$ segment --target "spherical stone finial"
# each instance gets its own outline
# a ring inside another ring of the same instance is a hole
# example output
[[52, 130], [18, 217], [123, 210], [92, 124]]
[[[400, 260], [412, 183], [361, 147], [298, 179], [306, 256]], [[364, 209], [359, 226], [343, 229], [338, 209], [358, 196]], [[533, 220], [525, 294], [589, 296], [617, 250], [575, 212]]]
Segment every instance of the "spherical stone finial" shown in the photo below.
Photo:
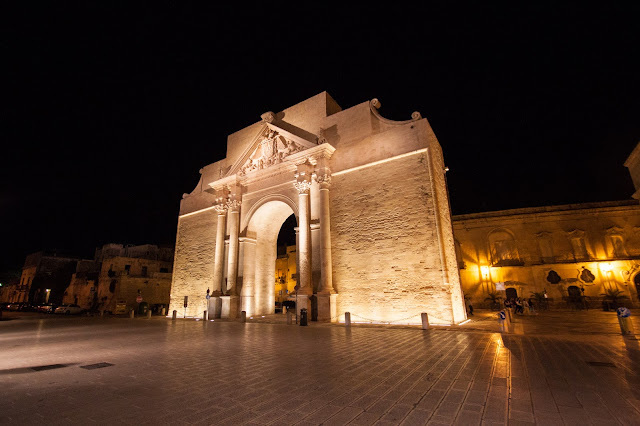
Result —
[[269, 111], [261, 115], [262, 121], [268, 123], [272, 123], [275, 119], [275, 114], [271, 111]]

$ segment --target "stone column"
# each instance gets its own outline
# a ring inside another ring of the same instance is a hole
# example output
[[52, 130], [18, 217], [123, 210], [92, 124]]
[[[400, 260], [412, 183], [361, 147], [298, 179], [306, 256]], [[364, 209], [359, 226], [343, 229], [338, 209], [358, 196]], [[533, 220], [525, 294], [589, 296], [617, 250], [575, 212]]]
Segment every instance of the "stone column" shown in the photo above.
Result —
[[320, 245], [321, 275], [320, 286], [318, 294], [318, 321], [331, 321], [331, 319], [336, 317], [336, 293], [333, 287], [332, 276], [332, 266], [331, 245], [330, 222], [329, 191], [331, 183], [331, 175], [328, 167], [320, 166], [316, 173], [316, 179], [319, 185], [320, 193], [319, 201], [320, 207]]
[[241, 195], [239, 187], [235, 187], [230, 193], [227, 203], [229, 227], [229, 242], [227, 272], [227, 288], [224, 289], [225, 295], [223, 298], [222, 317], [235, 318], [237, 314], [237, 306], [238, 300], [237, 287], [238, 265], [239, 231], [240, 220], [239, 222], [241, 199]]
[[297, 304], [296, 308], [299, 313], [302, 308], [306, 308], [309, 316], [311, 315], [309, 298], [313, 293], [313, 289], [311, 283], [311, 256], [310, 205], [309, 196], [311, 184], [311, 176], [312, 166], [308, 163], [297, 166], [294, 185], [299, 194], [298, 241], [297, 256], [298, 254], [298, 262], [299, 288], [296, 293]]
[[222, 294], [222, 284], [224, 269], [225, 235], [226, 235], [226, 216], [227, 212], [226, 199], [226, 193], [222, 190], [217, 193], [216, 203], [213, 208], [218, 212], [217, 221], [216, 241], [214, 259], [214, 272], [212, 288], [208, 305], [209, 316], [213, 318], [220, 318], [221, 302], [220, 297]]

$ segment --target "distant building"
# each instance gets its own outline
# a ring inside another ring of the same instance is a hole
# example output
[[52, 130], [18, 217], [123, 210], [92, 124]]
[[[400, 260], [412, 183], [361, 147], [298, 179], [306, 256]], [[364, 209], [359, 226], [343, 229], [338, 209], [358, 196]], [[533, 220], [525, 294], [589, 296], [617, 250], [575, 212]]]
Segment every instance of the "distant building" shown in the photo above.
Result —
[[64, 298], [64, 303], [74, 303], [88, 310], [104, 310], [114, 313], [125, 313], [138, 307], [138, 299], [151, 306], [169, 305], [173, 258], [173, 248], [153, 245], [127, 246], [120, 244], [107, 244], [97, 249], [93, 261], [79, 261], [77, 270], [72, 278]]
[[295, 288], [297, 284], [296, 255], [296, 246], [294, 245], [278, 247], [278, 255], [276, 260], [275, 285], [276, 303], [281, 303], [289, 298], [290, 295], [295, 292]]
[[62, 256], [57, 253], [41, 251], [31, 254], [26, 257], [19, 282], [9, 286], [3, 293], [3, 299], [8, 302], [23, 302], [44, 303], [49, 301], [58, 303], [62, 300], [64, 292], [80, 258]]

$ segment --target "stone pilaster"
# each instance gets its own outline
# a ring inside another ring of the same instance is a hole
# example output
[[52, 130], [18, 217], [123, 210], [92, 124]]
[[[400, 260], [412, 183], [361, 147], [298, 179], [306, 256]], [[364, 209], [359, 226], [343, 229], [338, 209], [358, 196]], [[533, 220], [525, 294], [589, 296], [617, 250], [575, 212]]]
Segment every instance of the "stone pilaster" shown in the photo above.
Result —
[[217, 217], [217, 224], [216, 241], [214, 259], [214, 275], [211, 295], [215, 297], [220, 296], [222, 292], [222, 283], [224, 267], [224, 255], [225, 245], [226, 223], [227, 205], [226, 207], [226, 202], [216, 204], [214, 207], [218, 214]]
[[239, 221], [241, 201], [236, 199], [230, 199], [227, 204], [228, 209], [229, 231], [229, 245], [227, 277], [227, 288], [225, 293], [232, 295], [236, 295], [236, 287], [238, 267], [239, 227]]

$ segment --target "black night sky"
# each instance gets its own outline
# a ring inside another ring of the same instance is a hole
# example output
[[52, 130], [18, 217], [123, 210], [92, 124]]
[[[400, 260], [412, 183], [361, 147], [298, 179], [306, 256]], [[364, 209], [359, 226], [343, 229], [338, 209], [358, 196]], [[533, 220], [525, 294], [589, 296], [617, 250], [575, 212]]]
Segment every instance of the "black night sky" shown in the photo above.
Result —
[[174, 244], [180, 196], [196, 187], [199, 168], [225, 157], [226, 136], [259, 120], [262, 112], [281, 110], [325, 90], [345, 109], [376, 97], [382, 102], [381, 115], [404, 121], [416, 110], [429, 120], [444, 150], [453, 214], [557, 204], [629, 199], [634, 190], [624, 162], [640, 139], [639, 32], [640, 7], [601, 1], [597, 8], [580, 3], [562, 6], [553, 1], [504, 8], [483, 3], [420, 6], [387, 2], [382, 6], [367, 5], [366, 11], [314, 2], [315, 8], [290, 8], [271, 2], [256, 6], [198, 8], [190, 3], [170, 0], [151, 2], [21, 2], [6, 14], [1, 46], [3, 69], [1, 236], [0, 272], [20, 269], [26, 254], [47, 248], [91, 258], [95, 247], [109, 242], [139, 244]]

